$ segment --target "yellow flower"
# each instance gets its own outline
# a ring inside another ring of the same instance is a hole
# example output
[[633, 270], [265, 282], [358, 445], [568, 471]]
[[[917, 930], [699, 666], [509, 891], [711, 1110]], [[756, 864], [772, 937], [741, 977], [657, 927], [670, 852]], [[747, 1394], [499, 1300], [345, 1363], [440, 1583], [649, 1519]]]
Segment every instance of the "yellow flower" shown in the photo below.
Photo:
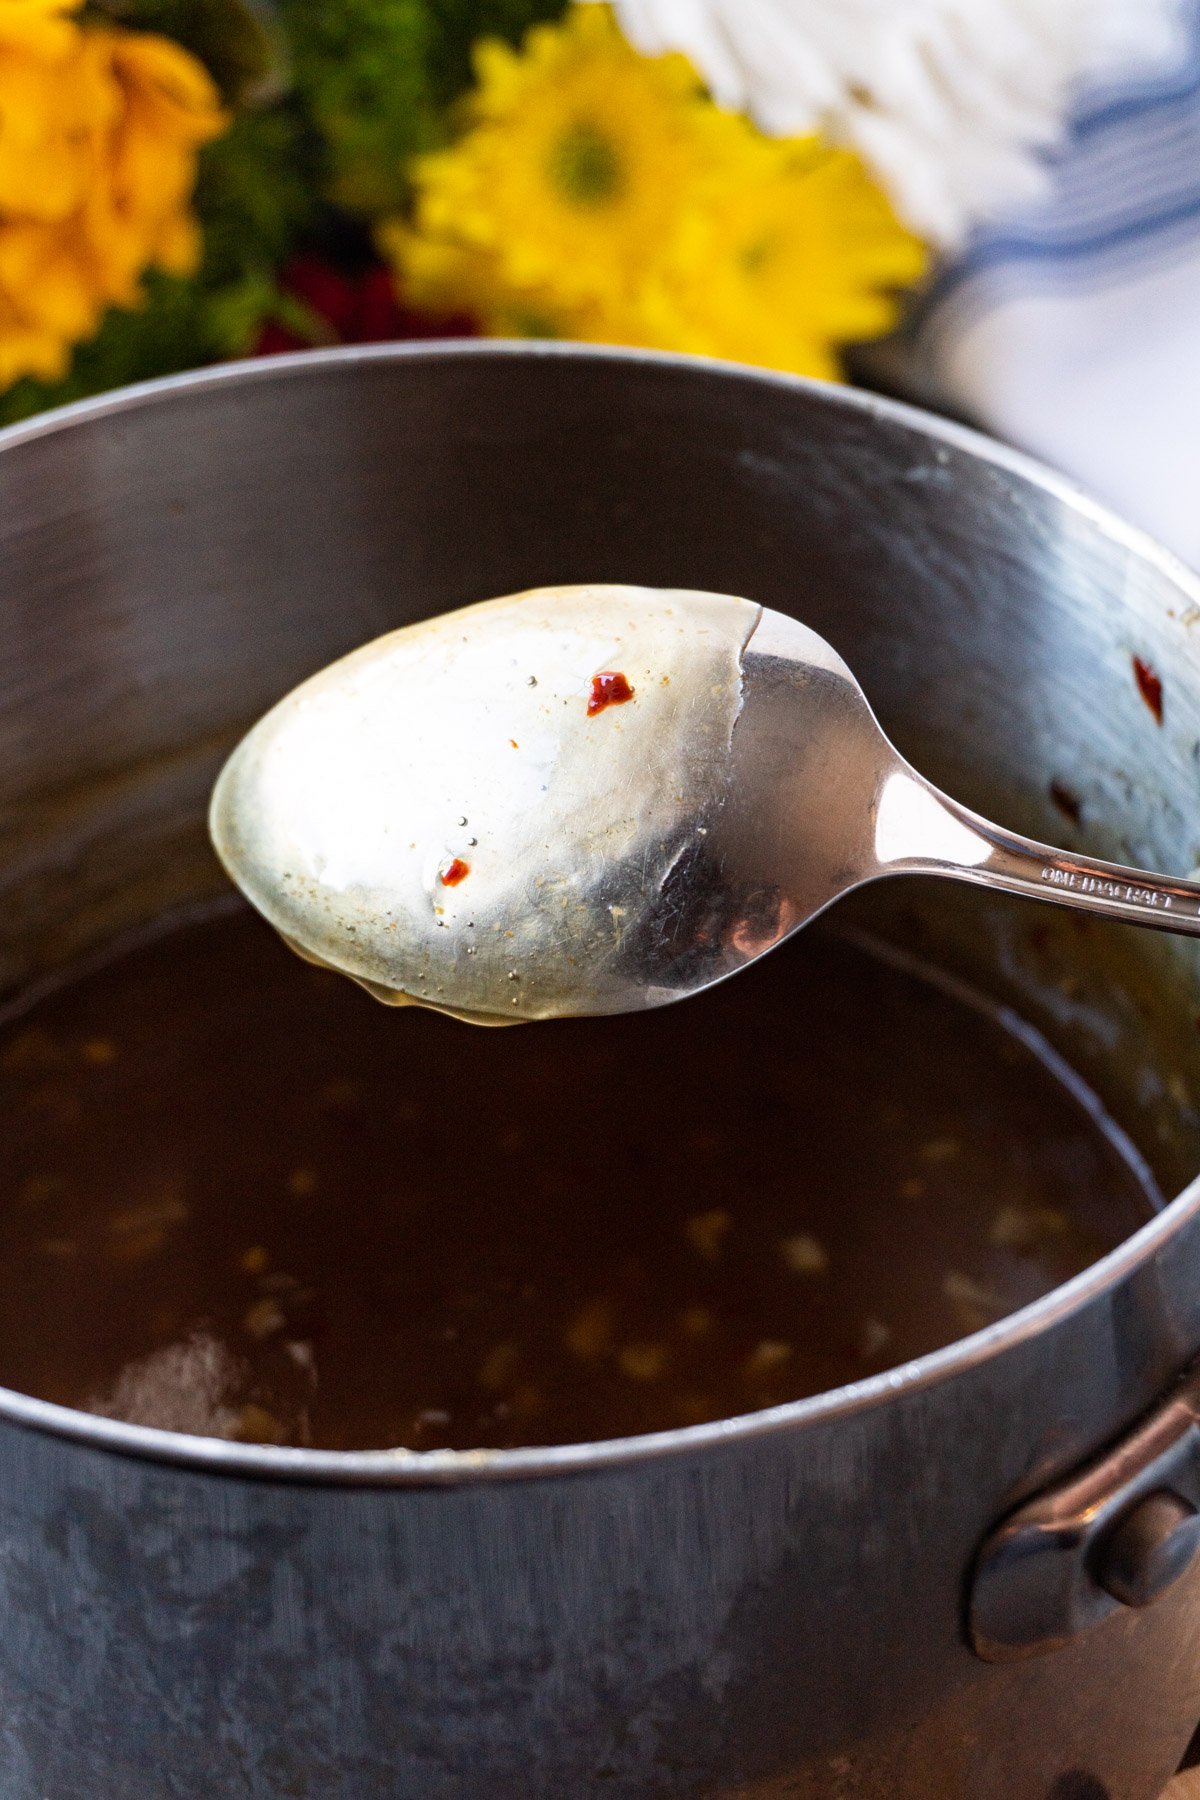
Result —
[[688, 215], [657, 268], [647, 307], [656, 339], [675, 348], [835, 379], [839, 373], [837, 346], [882, 335], [896, 323], [898, 291], [920, 279], [927, 263], [924, 245], [898, 223], [888, 201], [854, 153], [829, 147], [820, 138], [768, 140], [747, 124], [743, 147]]
[[148, 263], [174, 274], [189, 274], [197, 265], [201, 247], [198, 227], [190, 208], [198, 148], [225, 128], [215, 88], [199, 61], [164, 37], [108, 30], [99, 36], [124, 103], [112, 141], [108, 181], [96, 185], [92, 198], [95, 215], [93, 234], [108, 249], [114, 285], [123, 283], [129, 298], [119, 303], [136, 303], [138, 274]]
[[200, 241], [190, 207], [198, 147], [225, 127], [215, 88], [199, 62], [167, 39], [77, 22], [78, 0], [0, 0], [0, 389], [26, 373], [55, 380], [65, 372], [73, 345], [96, 331], [108, 307], [138, 303], [140, 275], [151, 265], [182, 274], [195, 265]]
[[11, 213], [26, 220], [59, 218], [81, 203], [98, 166], [103, 136], [115, 119], [117, 100], [95, 64], [79, 55], [80, 30], [68, 16], [77, 0], [0, 0], [0, 218]]
[[476, 49], [477, 84], [457, 143], [417, 163], [413, 222], [389, 222], [379, 234], [407, 299], [440, 311], [469, 310], [492, 334], [562, 336], [699, 352], [830, 376], [837, 375], [837, 346], [882, 332], [894, 321], [895, 290], [919, 277], [925, 260], [922, 246], [900, 224], [856, 157], [812, 139], [773, 140], [710, 101], [685, 58], [640, 56], [621, 36], [607, 7], [573, 7], [562, 23], [531, 30], [520, 53], [492, 42]]
[[499, 312], [528, 310], [564, 324], [597, 305], [616, 315], [635, 305], [645, 267], [671, 229], [699, 168], [712, 158], [709, 142], [720, 116], [706, 101], [689, 63], [679, 55], [642, 58], [623, 39], [606, 8], [588, 5], [570, 12], [562, 24], [534, 27], [519, 54], [500, 42], [484, 41], [476, 49], [477, 88], [468, 105], [468, 129], [456, 146], [420, 159], [416, 171], [418, 198], [414, 231], [386, 227], [380, 238], [405, 272], [406, 291], [434, 305], [448, 292], [493, 322]]

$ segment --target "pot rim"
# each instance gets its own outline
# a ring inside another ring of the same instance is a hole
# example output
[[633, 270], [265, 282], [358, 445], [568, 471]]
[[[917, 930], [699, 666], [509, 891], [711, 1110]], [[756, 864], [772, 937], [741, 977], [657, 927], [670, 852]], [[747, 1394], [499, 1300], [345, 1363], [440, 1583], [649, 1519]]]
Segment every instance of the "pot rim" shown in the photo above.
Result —
[[[1111, 1252], [1044, 1296], [990, 1326], [894, 1368], [798, 1401], [712, 1423], [591, 1443], [503, 1450], [380, 1450], [345, 1452], [235, 1443], [106, 1419], [0, 1387], [0, 1420], [108, 1451], [230, 1476], [347, 1486], [410, 1487], [563, 1476], [711, 1449], [790, 1431], [870, 1407], [971, 1370], [1041, 1333], [1106, 1292], [1148, 1260], [1200, 1213], [1200, 1174], [1154, 1217]], [[861, 390], [727, 361], [671, 353], [559, 342], [448, 339], [327, 348], [224, 364], [151, 380], [68, 405], [0, 430], [0, 454], [84, 423], [133, 412], [176, 396], [379, 363], [440, 363], [552, 361], [638, 366], [763, 387], [800, 389], [825, 404], [895, 423], [1049, 492], [1166, 576], [1194, 604], [1200, 607], [1200, 576], [1143, 530], [1127, 523], [1075, 483], [1026, 454], [971, 428], [905, 403]]]

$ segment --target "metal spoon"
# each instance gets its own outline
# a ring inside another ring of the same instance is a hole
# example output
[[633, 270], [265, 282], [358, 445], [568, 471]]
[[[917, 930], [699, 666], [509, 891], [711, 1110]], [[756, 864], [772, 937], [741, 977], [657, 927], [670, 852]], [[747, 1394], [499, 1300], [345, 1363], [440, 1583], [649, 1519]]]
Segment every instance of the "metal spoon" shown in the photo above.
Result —
[[683, 590], [590, 586], [540, 590], [475, 606], [377, 639], [311, 678], [268, 713], [238, 746], [215, 785], [211, 836], [225, 867], [249, 899], [303, 956], [347, 973], [389, 1004], [422, 1003], [482, 1023], [643, 1010], [698, 992], [765, 953], [844, 893], [885, 875], [927, 872], [1145, 924], [1200, 936], [1200, 887], [1051, 849], [994, 826], [933, 788], [891, 747], [846, 662], [810, 628], [743, 599]]

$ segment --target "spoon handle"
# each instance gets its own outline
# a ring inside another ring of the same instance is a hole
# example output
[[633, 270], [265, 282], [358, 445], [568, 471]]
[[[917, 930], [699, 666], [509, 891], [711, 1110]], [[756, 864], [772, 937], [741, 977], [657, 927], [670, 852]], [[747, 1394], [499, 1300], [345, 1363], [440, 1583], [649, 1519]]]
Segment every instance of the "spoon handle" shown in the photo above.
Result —
[[1200, 936], [1200, 884], [1097, 860], [1042, 844], [998, 827], [931, 786], [910, 770], [898, 770], [890, 776], [879, 799], [875, 849], [882, 873], [923, 872], [938, 874], [1179, 934]]

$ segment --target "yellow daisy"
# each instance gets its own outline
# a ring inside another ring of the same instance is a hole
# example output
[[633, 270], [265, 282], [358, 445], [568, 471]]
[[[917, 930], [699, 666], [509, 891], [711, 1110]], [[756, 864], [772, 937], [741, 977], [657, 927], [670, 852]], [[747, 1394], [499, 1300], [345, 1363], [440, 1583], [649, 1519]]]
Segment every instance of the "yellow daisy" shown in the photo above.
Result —
[[920, 279], [927, 263], [924, 245], [898, 223], [890, 204], [854, 153], [830, 147], [818, 138], [770, 141], [747, 124], [741, 149], [706, 188], [666, 248], [645, 301], [654, 337], [671, 347], [829, 378], [838, 377], [838, 346], [882, 335], [896, 323], [899, 291]]
[[858, 159], [815, 138], [775, 140], [711, 102], [683, 57], [642, 57], [622, 38], [606, 6], [573, 7], [561, 24], [533, 29], [520, 52], [492, 42], [477, 51], [479, 86], [469, 102], [460, 141], [417, 164], [413, 220], [385, 225], [379, 236], [407, 299], [440, 311], [469, 310], [494, 335], [551, 335], [691, 351], [835, 377], [839, 345], [885, 331], [894, 320], [897, 290], [920, 277], [924, 248], [900, 223]]
[[385, 221], [375, 232], [382, 254], [401, 274], [404, 301], [445, 317], [462, 312], [483, 323], [491, 335], [522, 338], [553, 338], [577, 333], [565, 331], [565, 310], [560, 295], [533, 287], [518, 288], [506, 281], [496, 257], [448, 237], [428, 237], [399, 220]]
[[637, 297], [646, 265], [673, 227], [698, 167], [712, 159], [711, 140], [720, 117], [706, 101], [689, 63], [681, 55], [641, 58], [620, 34], [606, 7], [588, 5], [573, 10], [561, 24], [533, 28], [520, 52], [493, 40], [476, 47], [478, 86], [469, 103], [466, 134], [451, 149], [422, 158], [416, 168], [417, 204], [414, 231], [385, 231], [383, 241], [400, 265], [407, 292], [429, 303], [443, 303], [446, 269], [456, 269], [453, 298], [460, 304], [469, 297], [491, 323], [496, 308], [522, 310], [522, 296], [529, 296], [531, 312], [563, 321], [597, 306], [620, 313]]

